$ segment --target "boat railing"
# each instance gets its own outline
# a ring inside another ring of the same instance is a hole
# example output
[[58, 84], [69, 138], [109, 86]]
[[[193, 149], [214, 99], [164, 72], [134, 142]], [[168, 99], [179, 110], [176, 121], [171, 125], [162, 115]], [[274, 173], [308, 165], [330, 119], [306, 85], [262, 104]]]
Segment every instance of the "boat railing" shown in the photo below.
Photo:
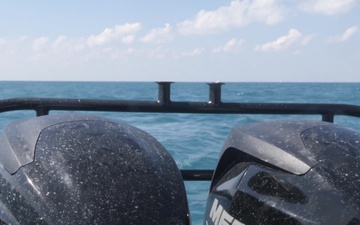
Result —
[[[158, 82], [158, 97], [157, 101], [121, 100], [82, 99], [46, 98], [13, 98], [0, 100], [0, 112], [4, 112], [20, 110], [34, 110], [37, 116], [49, 115], [49, 111], [58, 110], [83, 111], [125, 112], [171, 113], [187, 113], [210, 114], [271, 114], [294, 115], [321, 115], [322, 121], [333, 122], [336, 115], [343, 115], [347, 116], [360, 117], [360, 106], [348, 104], [329, 104], [307, 103], [254, 103], [232, 102], [222, 102], [221, 97], [222, 92], [221, 89], [223, 83], [218, 82], [212, 83], [208, 83], [209, 87], [209, 101], [203, 102], [171, 101], [171, 86], [172, 82]], [[211, 180], [213, 172], [213, 170], [198, 169], [190, 170], [180, 170], [184, 180]]]

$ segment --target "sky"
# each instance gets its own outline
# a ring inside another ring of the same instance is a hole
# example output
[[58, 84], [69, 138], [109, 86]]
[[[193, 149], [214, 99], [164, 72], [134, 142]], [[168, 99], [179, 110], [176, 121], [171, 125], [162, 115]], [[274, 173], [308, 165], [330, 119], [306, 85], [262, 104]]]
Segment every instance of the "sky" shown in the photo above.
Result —
[[227, 1], [223, 0], [211, 1], [206, 0], [184, 1], [104, 0], [100, 1], [78, 0], [47, 1], [43, 0], [30, 1], [10, 0], [0, 0], [0, 80], [83, 81], [171, 81], [210, 82], [214, 81], [233, 82], [360, 82], [360, 0], [249, 0]]

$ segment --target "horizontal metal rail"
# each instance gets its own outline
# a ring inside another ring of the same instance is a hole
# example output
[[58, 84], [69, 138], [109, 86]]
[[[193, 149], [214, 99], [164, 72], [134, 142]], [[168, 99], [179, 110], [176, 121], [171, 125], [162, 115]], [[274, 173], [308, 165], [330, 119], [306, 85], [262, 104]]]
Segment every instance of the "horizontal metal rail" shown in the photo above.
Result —
[[198, 170], [181, 170], [181, 173], [184, 180], [191, 181], [204, 181], [211, 180], [214, 170], [202, 170], [196, 169]]
[[37, 116], [46, 115], [52, 110], [92, 111], [127, 112], [140, 112], [163, 113], [192, 113], [215, 114], [298, 114], [321, 115], [323, 121], [333, 122], [334, 115], [345, 115], [349, 116], [360, 117], [360, 106], [344, 104], [288, 103], [255, 103], [221, 102], [221, 87], [222, 83], [209, 83], [209, 101], [205, 102], [191, 102], [171, 101], [170, 96], [170, 86], [171, 82], [159, 82], [158, 100], [156, 101], [109, 100], [85, 99], [41, 98], [16, 98], [0, 100], [0, 112], [4, 112], [18, 110], [36, 110]]
[[[300, 115], [321, 115], [323, 121], [334, 122], [334, 115], [343, 115], [356, 117], [360, 117], [360, 106], [345, 104], [287, 103], [256, 103], [224, 102], [221, 101], [221, 87], [223, 83], [209, 83], [209, 99], [205, 102], [193, 102], [171, 101], [171, 82], [158, 82], [158, 101], [109, 100], [85, 99], [41, 98], [16, 98], [0, 100], [0, 113], [5, 112], [19, 110], [35, 110], [37, 116], [47, 115], [52, 110], [90, 111], [127, 112], [171, 113], [190, 113], [213, 114], [277, 114]], [[211, 180], [213, 170], [181, 170], [182, 175], [184, 180]]]
[[20, 110], [36, 110], [37, 116], [46, 115], [52, 110], [90, 111], [126, 112], [140, 112], [163, 113], [192, 113], [215, 114], [296, 114], [321, 115], [323, 121], [333, 122], [335, 115], [345, 115], [349, 116], [360, 117], [360, 106], [343, 104], [324, 104], [282, 103], [222, 103], [214, 104], [211, 102], [171, 102], [166, 104], [156, 101], [140, 101], [118, 100], [73, 99], [40, 98], [16, 98], [10, 99], [0, 100], [0, 112]]

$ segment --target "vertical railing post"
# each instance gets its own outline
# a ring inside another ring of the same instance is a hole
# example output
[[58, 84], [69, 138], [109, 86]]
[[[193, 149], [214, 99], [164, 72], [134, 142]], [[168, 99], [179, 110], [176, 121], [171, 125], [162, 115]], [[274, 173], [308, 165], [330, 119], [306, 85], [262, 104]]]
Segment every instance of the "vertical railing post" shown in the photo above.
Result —
[[49, 114], [49, 109], [48, 109], [44, 107], [39, 107], [34, 111], [36, 111], [36, 115], [37, 117], [47, 115]]
[[162, 104], [170, 104], [171, 102], [170, 93], [171, 95], [171, 84], [174, 82], [157, 82], [158, 84], [158, 102]]
[[221, 104], [221, 87], [224, 83], [219, 82], [216, 82], [212, 83], [208, 83], [209, 87], [209, 103], [212, 104], [216, 105]]
[[329, 122], [333, 123], [334, 121], [334, 114], [330, 113], [326, 113], [328, 114], [322, 114], [322, 121]]

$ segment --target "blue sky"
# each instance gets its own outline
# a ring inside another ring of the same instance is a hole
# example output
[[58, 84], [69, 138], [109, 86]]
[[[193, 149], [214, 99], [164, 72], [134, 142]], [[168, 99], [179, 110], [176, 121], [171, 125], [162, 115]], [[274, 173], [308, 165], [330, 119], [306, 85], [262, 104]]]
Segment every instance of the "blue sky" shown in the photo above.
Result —
[[42, 0], [32, 1], [0, 0], [0, 80], [58, 80], [81, 81], [156, 81], [160, 80], [181, 81], [194, 81], [281, 82], [360, 82], [360, 0], [273, 0], [207, 1], [203, 0], [189, 1], [128, 1], [94, 1], [76, 0], [48, 1]]

